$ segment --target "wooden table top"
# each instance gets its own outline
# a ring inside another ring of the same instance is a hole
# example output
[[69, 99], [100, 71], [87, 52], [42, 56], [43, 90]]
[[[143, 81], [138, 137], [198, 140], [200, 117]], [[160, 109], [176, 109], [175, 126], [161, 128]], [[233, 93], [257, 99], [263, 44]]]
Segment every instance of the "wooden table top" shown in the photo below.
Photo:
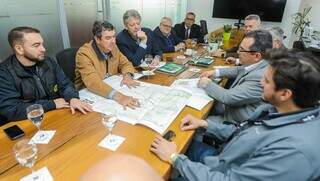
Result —
[[[38, 149], [38, 157], [34, 167], [36, 170], [46, 166], [55, 180], [75, 180], [90, 167], [114, 152], [98, 146], [98, 143], [108, 134], [108, 130], [102, 126], [100, 114], [95, 112], [83, 115], [78, 112], [74, 115], [71, 115], [69, 109], [56, 110], [45, 113], [44, 119], [41, 128], [43, 130], [57, 130], [49, 144], [43, 145], [37, 145]], [[164, 178], [168, 178], [170, 171], [170, 165], [162, 161], [149, 151], [150, 146], [157, 133], [149, 128], [141, 125], [131, 125], [124, 122], [118, 121], [113, 129], [113, 133], [126, 138], [125, 142], [115, 151], [118, 153], [126, 153], [138, 156], [143, 159], [149, 164]], [[0, 127], [1, 130], [16, 124], [25, 132], [25, 136], [15, 141], [10, 140], [3, 131], [0, 131], [0, 180], [17, 180], [31, 173], [29, 169], [18, 164], [14, 157], [12, 148], [15, 143], [21, 139], [26, 138], [31, 138], [37, 131], [36, 127], [28, 120], [24, 120], [17, 122], [12, 122]], [[179, 128], [180, 120], [188, 114], [190, 114], [199, 118], [204, 118], [209, 111], [213, 104], [212, 102], [200, 111], [187, 106], [181, 112], [167, 130], [173, 130], [176, 134], [174, 141], [178, 146], [178, 152], [184, 152], [193, 135], [194, 131], [186, 131], [182, 132]], [[159, 73], [155, 75], [148, 78], [143, 78], [140, 80], [156, 84], [169, 86], [177, 77]], [[178, 56], [180, 52], [165, 54], [163, 58]], [[224, 65], [224, 61], [218, 58], [213, 65]]]

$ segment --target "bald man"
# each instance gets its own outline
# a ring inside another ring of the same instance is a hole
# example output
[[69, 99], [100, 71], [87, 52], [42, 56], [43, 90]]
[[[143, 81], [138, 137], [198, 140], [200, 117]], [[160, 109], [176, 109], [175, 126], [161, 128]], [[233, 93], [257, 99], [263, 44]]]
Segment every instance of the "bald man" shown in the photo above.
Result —
[[163, 181], [163, 180], [156, 171], [143, 160], [135, 156], [123, 154], [115, 154], [110, 156], [103, 160], [83, 174], [80, 179], [82, 181], [89, 181], [93, 180], [98, 181], [124, 181], [128, 180], [133, 181], [151, 181], [149, 180], [158, 181]]

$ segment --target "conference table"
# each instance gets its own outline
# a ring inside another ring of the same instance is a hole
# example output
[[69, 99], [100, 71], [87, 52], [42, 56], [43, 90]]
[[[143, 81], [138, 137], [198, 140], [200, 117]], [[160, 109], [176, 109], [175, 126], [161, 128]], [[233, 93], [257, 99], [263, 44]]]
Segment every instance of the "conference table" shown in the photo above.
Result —
[[[114, 152], [98, 146], [98, 143], [108, 134], [108, 130], [102, 125], [100, 113], [93, 112], [84, 115], [78, 112], [72, 115], [69, 109], [63, 109], [46, 112], [41, 127], [42, 130], [56, 130], [55, 134], [48, 144], [37, 144], [38, 154], [37, 160], [33, 168], [37, 170], [46, 166], [55, 180], [78, 180], [82, 173], [83, 173], [95, 164], [112, 154], [117, 153], [123, 153], [135, 155], [143, 159], [157, 171], [164, 179], [168, 178], [171, 169], [169, 164], [160, 160], [157, 156], [150, 152], [150, 146], [157, 133], [149, 128], [141, 125], [133, 125], [120, 121], [117, 122], [112, 133], [121, 136], [126, 139], [118, 149]], [[18, 141], [24, 138], [30, 138], [37, 132], [37, 128], [32, 124], [30, 120], [23, 120], [16, 122], [11, 122], [1, 127], [0, 128], [2, 130], [13, 125], [18, 125], [25, 133], [24, 137], [14, 141], [10, 140], [3, 131], [0, 131], [0, 180], [17, 180], [31, 173], [30, 169], [19, 165], [14, 156], [12, 146]], [[192, 138], [194, 131], [181, 131], [179, 126], [182, 118], [189, 114], [201, 118], [205, 118], [214, 102], [210, 102], [200, 111], [190, 107], [186, 106], [167, 129], [175, 132], [176, 136], [173, 141], [178, 145], [178, 151], [181, 153], [185, 152]], [[156, 72], [156, 75], [142, 78], [139, 80], [165, 86], [170, 86], [179, 76], [172, 76]], [[201, 68], [202, 71], [208, 70], [217, 65], [226, 65], [223, 59], [216, 58], [213, 64], [206, 68]], [[168, 53], [163, 56], [164, 60], [171, 60], [184, 52]]]

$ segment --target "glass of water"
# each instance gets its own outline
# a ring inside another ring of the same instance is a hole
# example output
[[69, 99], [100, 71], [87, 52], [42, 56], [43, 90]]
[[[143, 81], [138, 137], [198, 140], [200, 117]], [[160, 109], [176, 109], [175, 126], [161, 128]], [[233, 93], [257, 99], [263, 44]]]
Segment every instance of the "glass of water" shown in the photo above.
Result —
[[105, 114], [101, 114], [102, 118], [101, 117], [102, 123], [104, 126], [105, 127], [109, 130], [109, 134], [108, 135], [110, 139], [109, 140], [110, 143], [113, 143], [115, 141], [115, 137], [114, 139], [112, 132], [113, 128], [114, 127], [116, 122], [117, 122], [117, 118], [116, 114], [107, 115]]
[[40, 132], [41, 131], [40, 128], [43, 118], [44, 111], [42, 105], [38, 104], [35, 104], [28, 106], [26, 109], [28, 119], [32, 121], [33, 124], [37, 127], [40, 134], [39, 133], [36, 139], [39, 140], [45, 140], [47, 136], [46, 134]]
[[37, 180], [39, 177], [38, 175], [37, 177], [35, 170], [34, 172], [33, 166], [36, 161], [37, 157], [37, 153], [38, 151], [36, 146], [37, 145], [33, 143], [28, 139], [24, 139], [19, 141], [14, 145], [13, 149], [16, 160], [23, 166], [27, 167], [27, 168], [31, 169], [33, 177], [33, 180]]
[[197, 43], [197, 39], [195, 38], [194, 37], [191, 41], [191, 45], [193, 50], [195, 50]]

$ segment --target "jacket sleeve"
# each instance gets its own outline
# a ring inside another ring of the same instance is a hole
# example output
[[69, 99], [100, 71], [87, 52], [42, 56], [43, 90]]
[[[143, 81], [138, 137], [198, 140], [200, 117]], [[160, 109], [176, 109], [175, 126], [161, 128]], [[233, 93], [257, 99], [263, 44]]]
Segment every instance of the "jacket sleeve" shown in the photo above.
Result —
[[47, 61], [51, 61], [51, 63], [55, 71], [55, 75], [56, 73], [58, 87], [60, 88], [60, 93], [64, 99], [68, 102], [73, 98], [79, 98], [79, 96], [78, 92], [75, 88], [73, 84], [69, 79], [70, 78], [66, 77], [63, 71], [59, 65], [54, 61], [52, 59], [48, 59]]
[[235, 67], [223, 68], [219, 69], [219, 71], [220, 77], [233, 78], [237, 77], [237, 76], [240, 72], [240, 71], [244, 69], [244, 67], [242, 66], [233, 66]]
[[232, 124], [224, 124], [214, 120], [209, 120], [208, 118], [208, 126], [206, 131], [210, 133], [215, 135], [218, 139], [224, 142], [228, 141], [231, 135], [236, 131], [236, 127]]
[[82, 49], [80, 48], [76, 56], [76, 69], [80, 71], [81, 78], [86, 88], [92, 92], [99, 95], [103, 97], [106, 97], [112, 90], [112, 88], [104, 82], [98, 73], [93, 64], [93, 60], [91, 60], [89, 56], [86, 55], [84, 51], [80, 50]]
[[19, 91], [16, 87], [14, 78], [12, 76], [9, 72], [9, 71], [3, 68], [0, 68], [0, 83], [1, 81], [0, 88], [0, 114], [9, 120], [13, 121], [25, 119], [27, 118], [26, 109], [29, 105], [36, 104], [40, 104], [42, 105], [45, 112], [55, 109], [55, 103], [51, 100], [41, 99], [43, 100], [31, 101], [23, 100], [21, 99], [21, 95]]
[[208, 95], [212, 97], [216, 100], [228, 106], [240, 106], [249, 104], [254, 103], [260, 100], [261, 100], [261, 96], [262, 88], [260, 82], [260, 78], [256, 77], [256, 78], [252, 77], [250, 78], [248, 77], [243, 83], [229, 89], [226, 89], [220, 86], [214, 82], [212, 81], [208, 83], [208, 84], [204, 89]]
[[251, 157], [244, 163], [240, 165], [232, 164], [222, 172], [216, 168], [222, 164], [223, 164], [223, 160], [219, 160], [219, 156], [205, 159], [205, 164], [190, 161], [186, 156], [181, 155], [175, 160], [174, 167], [179, 171], [182, 176], [188, 180], [201, 181], [211, 180], [220, 181], [230, 181], [239, 180], [254, 181], [258, 178], [261, 180], [307, 180], [312, 176], [314, 169], [309, 159], [305, 157], [302, 153], [292, 148], [282, 147], [275, 148], [271, 146], [258, 151], [258, 153], [253, 153]]
[[145, 58], [144, 57], [146, 53], [146, 49], [138, 45], [138, 47], [136, 51], [134, 52], [131, 51], [128, 46], [130, 46], [129, 44], [124, 42], [124, 37], [117, 37], [117, 45], [121, 52], [126, 56], [128, 60], [132, 62], [133, 66], [139, 66], [141, 64], [141, 60]]
[[155, 37], [154, 33], [151, 31], [150, 32], [148, 39], [151, 38], [151, 40], [152, 52], [153, 56], [157, 55], [161, 57], [162, 57], [162, 51], [158, 43], [158, 42]]

